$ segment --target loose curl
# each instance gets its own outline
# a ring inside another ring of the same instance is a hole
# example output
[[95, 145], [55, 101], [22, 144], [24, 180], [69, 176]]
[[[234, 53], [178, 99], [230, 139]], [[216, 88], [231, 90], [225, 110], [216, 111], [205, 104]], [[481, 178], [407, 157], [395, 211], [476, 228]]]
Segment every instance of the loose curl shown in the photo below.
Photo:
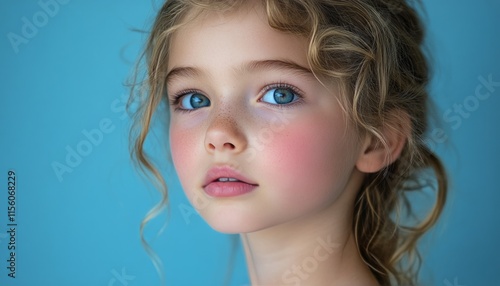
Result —
[[[266, 9], [269, 25], [276, 30], [303, 36], [309, 41], [307, 58], [311, 68], [318, 79], [336, 81], [340, 87], [342, 108], [359, 133], [372, 136], [378, 139], [380, 144], [388, 146], [381, 129], [386, 128], [399, 131], [397, 115], [408, 116], [411, 122], [411, 132], [404, 135], [407, 140], [400, 157], [379, 172], [366, 175], [362, 187], [358, 192], [354, 210], [353, 231], [360, 255], [381, 285], [416, 285], [421, 261], [416, 241], [434, 225], [444, 208], [447, 192], [447, 179], [443, 165], [434, 153], [425, 145], [424, 138], [427, 128], [429, 67], [422, 49], [424, 30], [415, 8], [403, 0], [260, 0]], [[166, 94], [165, 80], [172, 34], [187, 21], [186, 16], [195, 17], [205, 11], [231, 12], [247, 2], [243, 0], [172, 0], [166, 2], [158, 13], [148, 40], [144, 55], [147, 66], [147, 73], [143, 82], [136, 84], [132, 90], [130, 103], [140, 98], [131, 133], [131, 154], [143, 172], [152, 174], [163, 198], [146, 216], [141, 225], [141, 237], [145, 224], [162, 211], [168, 203], [168, 191], [164, 180], [144, 151], [144, 143], [149, 132], [153, 115]], [[434, 187], [436, 195], [435, 204], [426, 217], [411, 225], [403, 224], [401, 220], [402, 210], [406, 210], [408, 215], [412, 215], [411, 203], [406, 195], [416, 191], [420, 191], [429, 186]], [[421, 180], [429, 169], [435, 180]], [[147, 242], [142, 238], [147, 250], [152, 254]], [[160, 260], [154, 255], [155, 264]]]

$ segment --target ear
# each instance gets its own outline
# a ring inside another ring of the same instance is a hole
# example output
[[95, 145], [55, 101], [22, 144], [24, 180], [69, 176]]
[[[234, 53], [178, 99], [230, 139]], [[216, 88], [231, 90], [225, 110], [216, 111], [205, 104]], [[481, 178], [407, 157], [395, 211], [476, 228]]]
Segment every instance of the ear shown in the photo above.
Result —
[[356, 166], [359, 171], [366, 173], [374, 173], [379, 171], [392, 163], [398, 159], [411, 133], [411, 121], [409, 115], [405, 112], [398, 109], [390, 111], [380, 130], [382, 138], [379, 138], [369, 133], [364, 140], [360, 155], [356, 163]]

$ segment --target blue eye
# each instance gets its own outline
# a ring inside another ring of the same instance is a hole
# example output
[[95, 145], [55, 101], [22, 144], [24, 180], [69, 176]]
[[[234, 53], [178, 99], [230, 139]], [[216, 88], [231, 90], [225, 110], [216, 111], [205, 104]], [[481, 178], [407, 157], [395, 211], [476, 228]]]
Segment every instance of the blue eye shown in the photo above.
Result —
[[184, 94], [180, 100], [180, 105], [181, 109], [191, 110], [200, 108], [210, 106], [210, 100], [205, 96], [199, 93], [195, 92]]
[[289, 88], [272, 88], [265, 92], [265, 93], [262, 97], [262, 101], [272, 104], [281, 105], [283, 105], [291, 103], [299, 99], [299, 98], [294, 91]]

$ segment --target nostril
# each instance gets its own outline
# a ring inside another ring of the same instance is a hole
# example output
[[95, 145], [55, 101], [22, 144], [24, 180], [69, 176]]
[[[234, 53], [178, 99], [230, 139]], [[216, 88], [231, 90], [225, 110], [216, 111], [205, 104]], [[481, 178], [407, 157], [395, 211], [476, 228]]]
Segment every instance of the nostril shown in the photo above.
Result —
[[[236, 147], [233, 143], [227, 142], [221, 145], [222, 149], [227, 149], [225, 148], [232, 150], [236, 149]], [[212, 143], [209, 143], [208, 146], [210, 150], [214, 150], [219, 148], [214, 144]]]
[[222, 145], [226, 148], [233, 149], [235, 149], [235, 145], [231, 143], [225, 143]]

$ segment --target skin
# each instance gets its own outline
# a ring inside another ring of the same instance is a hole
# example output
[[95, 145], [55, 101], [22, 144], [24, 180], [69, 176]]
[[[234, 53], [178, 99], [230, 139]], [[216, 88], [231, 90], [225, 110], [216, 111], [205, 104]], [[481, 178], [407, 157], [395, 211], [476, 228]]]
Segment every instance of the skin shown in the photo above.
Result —
[[[243, 242], [252, 285], [379, 285], [359, 254], [352, 233], [352, 215], [356, 193], [360, 188], [365, 171], [376, 171], [382, 167], [381, 158], [386, 159], [388, 154], [374, 151], [370, 140], [361, 140], [347, 120], [338, 102], [337, 87], [332, 83], [321, 84], [310, 72], [306, 56], [308, 41], [297, 36], [276, 31], [269, 27], [262, 6], [250, 5], [226, 14], [207, 12], [191, 20], [174, 34], [169, 55], [167, 88], [170, 99], [180, 94], [184, 100], [193, 90], [210, 100], [210, 105], [187, 112], [183, 111], [189, 104], [171, 104], [170, 135], [173, 162], [186, 195], [210, 226], [224, 233], [240, 233]], [[213, 166], [230, 166], [259, 185], [251, 192], [237, 197], [217, 198], [207, 196], [202, 187], [207, 171]], [[268, 85], [284, 83], [293, 87], [300, 99], [283, 107], [264, 101]], [[302, 71], [274, 63], [265, 65], [262, 61], [281, 61], [302, 66]], [[330, 248], [324, 247], [325, 240]]]

